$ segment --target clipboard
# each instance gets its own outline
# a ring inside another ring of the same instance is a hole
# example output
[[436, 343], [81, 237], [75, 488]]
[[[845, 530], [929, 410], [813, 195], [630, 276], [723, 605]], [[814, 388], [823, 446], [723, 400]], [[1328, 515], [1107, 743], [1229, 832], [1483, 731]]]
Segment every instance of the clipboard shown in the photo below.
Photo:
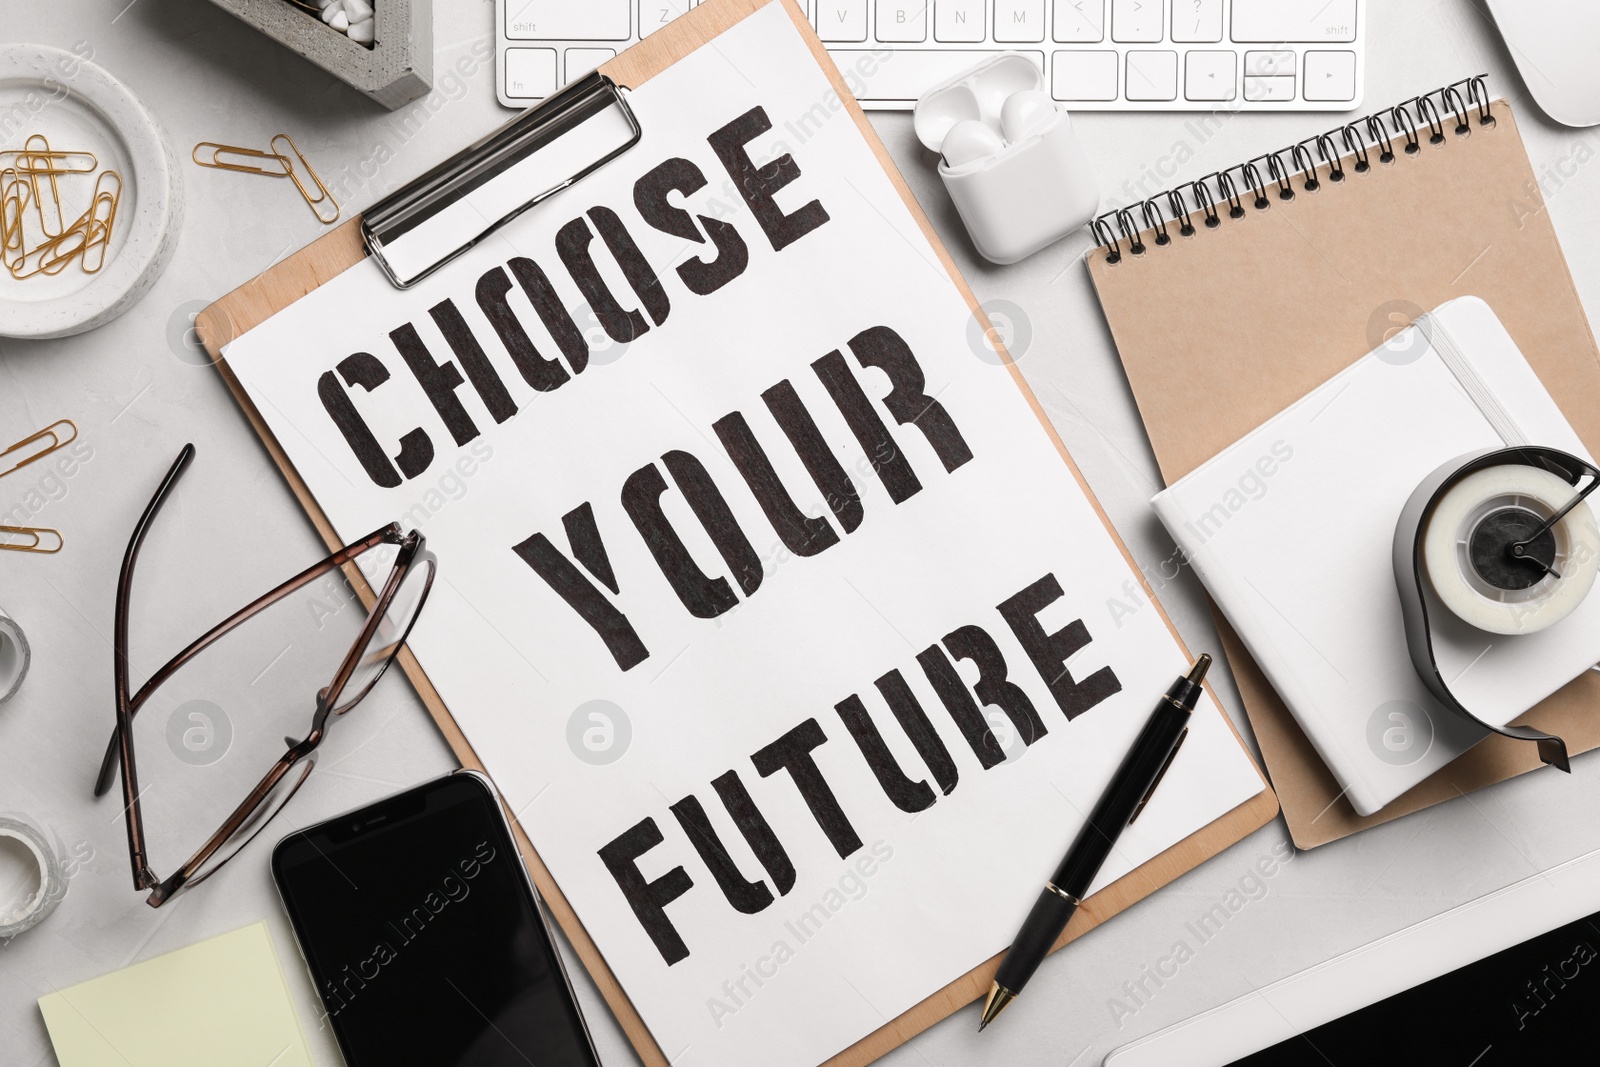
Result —
[[[197, 330], [221, 375], [325, 543], [337, 547], [341, 539], [220, 352], [227, 344], [372, 253], [388, 259], [380, 263], [396, 285], [411, 284], [432, 268], [397, 251], [401, 242], [442, 213], [457, 195], [478, 191], [532, 157], [570, 125], [627, 104], [618, 87], [635, 88], [771, 2], [781, 2], [947, 272], [975, 316], [979, 305], [794, 0], [708, 0], [445, 164], [441, 165], [361, 217], [353, 219], [208, 307], [196, 318]], [[1089, 898], [1056, 947], [1060, 947], [1270, 822], [1279, 811], [1276, 797], [1262, 775], [1263, 791]], [[512, 813], [508, 811], [529, 874], [643, 1062], [651, 1067], [670, 1064]], [[967, 973], [825, 1062], [828, 1067], [861, 1067], [986, 993], [999, 961], [998, 956]], [[483, 764], [409, 648], [398, 659], [462, 766], [482, 770]], [[1136, 573], [1137, 567], [1014, 364], [1007, 357], [1009, 371], [1117, 547]], [[621, 116], [620, 141], [559, 180], [531, 199], [505, 205], [505, 214], [478, 212], [479, 220], [507, 220], [553, 192], [577, 182], [623, 150], [631, 115]], [[441, 257], [458, 254], [499, 223], [486, 222], [473, 239], [432, 246]], [[1182, 640], [1141, 573], [1145, 593], [1176, 640]]]

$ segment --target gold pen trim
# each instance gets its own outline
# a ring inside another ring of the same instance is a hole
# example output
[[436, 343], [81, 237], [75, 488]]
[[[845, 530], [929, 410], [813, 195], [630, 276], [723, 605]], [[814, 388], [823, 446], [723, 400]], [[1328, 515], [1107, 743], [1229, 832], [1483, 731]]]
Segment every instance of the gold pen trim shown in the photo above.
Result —
[[1060, 897], [1075, 906], [1081, 905], [1082, 901], [1075, 896], [1061, 889], [1051, 882], [1046, 882], [1046, 889]]

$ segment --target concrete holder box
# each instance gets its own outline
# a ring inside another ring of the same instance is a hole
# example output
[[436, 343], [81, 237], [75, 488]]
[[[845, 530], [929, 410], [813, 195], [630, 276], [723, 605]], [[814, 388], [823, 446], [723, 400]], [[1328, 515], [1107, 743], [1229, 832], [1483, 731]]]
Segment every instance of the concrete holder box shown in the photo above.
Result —
[[215, 0], [211, 1], [392, 111], [428, 93], [432, 86], [432, 0], [372, 0], [376, 21], [374, 46], [369, 48], [328, 27], [316, 17], [283, 0]]

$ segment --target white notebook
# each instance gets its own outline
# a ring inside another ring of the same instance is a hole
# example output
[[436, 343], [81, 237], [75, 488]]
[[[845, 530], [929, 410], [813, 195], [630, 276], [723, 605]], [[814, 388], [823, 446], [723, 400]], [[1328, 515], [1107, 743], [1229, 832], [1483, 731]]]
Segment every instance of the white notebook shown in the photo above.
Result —
[[[1152, 500], [1157, 514], [1362, 816], [1371, 814], [1475, 744], [1484, 733], [1437, 703], [1416, 675], [1407, 648], [1390, 551], [1401, 507], [1424, 477], [1453, 458], [1478, 449], [1537, 443], [1589, 457], [1581, 442], [1487, 303], [1469, 296], [1439, 307], [1164, 491]], [[1459, 700], [1489, 721], [1508, 722], [1600, 659], [1600, 596], [1591, 596], [1575, 615], [1541, 634], [1511, 637], [1476, 634], [1449, 652], [1459, 663], [1440, 662]], [[1496, 669], [1516, 657], [1517, 670]]]

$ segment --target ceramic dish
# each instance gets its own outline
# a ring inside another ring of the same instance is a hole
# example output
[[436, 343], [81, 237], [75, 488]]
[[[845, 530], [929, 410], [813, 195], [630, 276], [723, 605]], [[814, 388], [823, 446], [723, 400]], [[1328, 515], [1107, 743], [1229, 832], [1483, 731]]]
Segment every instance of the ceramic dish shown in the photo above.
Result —
[[[97, 65], [70, 52], [38, 45], [0, 45], [0, 152], [22, 148], [31, 134], [44, 134], [53, 149], [93, 152], [98, 162], [97, 173], [64, 175], [58, 179], [59, 200], [68, 223], [82, 213], [92, 200], [98, 170], [115, 169], [124, 182], [104, 266], [96, 274], [85, 273], [75, 261], [55, 276], [41, 275], [19, 280], [0, 269], [0, 337], [45, 338], [68, 336], [102, 325], [129, 309], [158, 278], [176, 245], [182, 202], [178, 170], [164, 136], [152, 115], [126, 87]], [[0, 156], [0, 167], [16, 157]]]

